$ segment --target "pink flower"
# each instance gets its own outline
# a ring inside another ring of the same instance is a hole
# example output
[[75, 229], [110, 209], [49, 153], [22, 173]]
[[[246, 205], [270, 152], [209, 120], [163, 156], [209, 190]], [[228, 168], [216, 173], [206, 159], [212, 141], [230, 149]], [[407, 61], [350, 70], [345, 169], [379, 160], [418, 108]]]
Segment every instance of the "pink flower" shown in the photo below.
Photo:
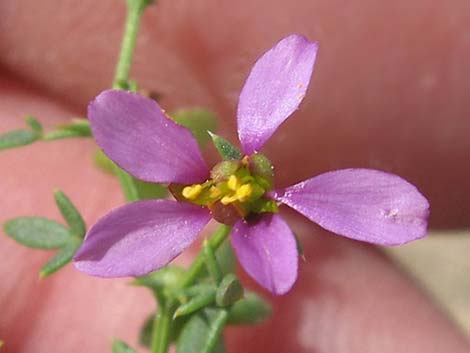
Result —
[[122, 168], [137, 178], [150, 182], [180, 184], [178, 201], [168, 200], [139, 201], [118, 208], [102, 218], [90, 229], [84, 242], [74, 258], [76, 268], [88, 274], [103, 277], [140, 276], [163, 267], [188, 247], [214, 215], [220, 220], [220, 213], [237, 211], [231, 236], [231, 243], [242, 266], [261, 285], [275, 294], [284, 294], [291, 288], [297, 277], [298, 255], [295, 237], [283, 218], [277, 212], [277, 204], [285, 204], [327, 230], [357, 240], [384, 245], [402, 244], [423, 237], [426, 233], [429, 204], [413, 185], [395, 175], [368, 169], [350, 169], [328, 172], [283, 189], [272, 189], [271, 181], [265, 179], [250, 167], [250, 162], [274, 132], [298, 107], [308, 89], [318, 46], [302, 36], [290, 35], [282, 40], [259, 59], [253, 68], [240, 95], [238, 110], [238, 133], [245, 158], [232, 164], [233, 170], [215, 179], [205, 162], [194, 138], [188, 130], [167, 118], [155, 101], [129, 92], [111, 90], [103, 92], [89, 105], [88, 113], [94, 137], [104, 153]]

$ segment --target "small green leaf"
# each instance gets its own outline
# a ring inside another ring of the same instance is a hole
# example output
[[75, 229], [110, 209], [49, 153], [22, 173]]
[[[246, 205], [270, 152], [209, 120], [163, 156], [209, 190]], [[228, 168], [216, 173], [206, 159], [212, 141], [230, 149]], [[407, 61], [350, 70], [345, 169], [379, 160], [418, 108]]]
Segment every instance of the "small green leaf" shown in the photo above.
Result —
[[43, 139], [45, 141], [49, 141], [63, 139], [80, 137], [84, 137], [83, 136], [82, 134], [75, 131], [69, 130], [57, 130], [44, 134]]
[[62, 191], [58, 190], [54, 192], [55, 201], [62, 215], [67, 223], [70, 227], [71, 233], [76, 236], [83, 238], [86, 232], [86, 227], [82, 217], [76, 208], [68, 198]]
[[135, 353], [137, 352], [124, 342], [118, 339], [115, 339], [112, 344], [112, 353]]
[[214, 302], [216, 294], [216, 290], [212, 289], [198, 295], [194, 297], [186, 303], [178, 307], [174, 314], [173, 318], [175, 318], [191, 314], [200, 309]]
[[15, 130], [2, 135], [0, 135], [0, 150], [3, 150], [16, 147], [24, 146], [32, 143], [38, 139], [38, 134], [31, 130], [23, 129]]
[[184, 326], [178, 339], [176, 349], [176, 353], [219, 353], [224, 352], [223, 343], [219, 342], [222, 340], [221, 333], [227, 321], [228, 315], [226, 310], [222, 309], [215, 309], [207, 308], [197, 314], [192, 316]]
[[214, 145], [221, 156], [224, 160], [230, 160], [234, 159], [237, 160], [242, 158], [242, 155], [239, 149], [231, 144], [230, 142], [220, 136], [217, 135], [211, 132], [209, 132], [210, 137], [211, 137], [214, 144]]
[[70, 237], [68, 241], [63, 248], [60, 249], [55, 256], [48, 261], [43, 267], [40, 272], [40, 278], [46, 277], [52, 274], [60, 269], [69, 263], [82, 243], [80, 239], [75, 237]]
[[35, 133], [39, 136], [42, 134], [43, 130], [42, 124], [36, 119], [35, 118], [31, 116], [27, 116], [25, 119], [27, 124], [28, 124]]
[[201, 148], [205, 146], [210, 139], [208, 131], [216, 131], [217, 125], [217, 119], [215, 115], [211, 112], [201, 108], [195, 108], [193, 109], [179, 110], [172, 114], [171, 116], [174, 121], [187, 128], [191, 131], [193, 135], [198, 142]]
[[70, 237], [70, 234], [66, 227], [59, 223], [44, 218], [28, 217], [18, 218], [6, 222], [4, 229], [7, 234], [18, 242], [28, 247], [40, 249], [54, 249], [63, 247], [67, 242]]
[[88, 119], [73, 119], [70, 123], [63, 125], [58, 126], [57, 129], [44, 135], [42, 139], [47, 141], [60, 139], [80, 137], [88, 137], [92, 136], [90, 127]]
[[61, 129], [73, 131], [80, 135], [85, 137], [88, 136], [92, 136], [92, 134], [90, 124], [88, 119], [80, 118], [74, 118], [76, 119], [72, 119], [72, 122], [66, 125], [60, 126]]
[[242, 298], [244, 294], [244, 289], [241, 284], [239, 280], [233, 273], [228, 273], [221, 281], [216, 293], [216, 305], [223, 307], [228, 306], [233, 304]]
[[271, 314], [272, 310], [270, 304], [259, 296], [251, 292], [246, 293], [244, 298], [238, 301], [233, 305], [229, 309], [229, 317], [228, 324], [239, 325], [243, 325], [256, 324], [261, 322], [268, 318]]

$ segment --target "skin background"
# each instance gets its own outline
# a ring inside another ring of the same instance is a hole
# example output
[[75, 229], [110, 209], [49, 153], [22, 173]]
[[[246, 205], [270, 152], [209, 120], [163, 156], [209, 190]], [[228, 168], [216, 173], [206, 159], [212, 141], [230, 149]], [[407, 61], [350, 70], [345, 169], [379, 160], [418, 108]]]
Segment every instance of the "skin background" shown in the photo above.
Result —
[[[298, 31], [320, 42], [320, 51], [313, 80], [301, 109], [275, 135], [264, 150], [277, 167], [277, 185], [287, 185], [327, 170], [349, 167], [370, 167], [397, 173], [416, 184], [432, 203], [432, 226], [443, 229], [462, 229], [469, 226], [470, 171], [468, 161], [470, 69], [467, 58], [470, 54], [470, 2], [463, 0], [436, 2], [425, 0], [385, 2], [324, 0], [287, 2], [259, 0], [234, 4], [227, 1], [163, 1], [145, 14], [132, 77], [145, 87], [161, 94], [161, 105], [171, 110], [178, 107], [200, 105], [213, 109], [223, 120], [220, 132], [235, 141], [235, 112], [239, 91], [255, 59], [284, 35]], [[250, 347], [253, 352], [421, 352], [468, 352], [467, 342], [407, 275], [392, 265], [383, 255], [371, 247], [329, 235], [298, 217], [290, 217], [290, 224], [303, 238], [308, 262], [301, 265], [300, 279], [291, 295], [276, 299], [274, 319], [255, 329], [231, 329], [228, 338], [232, 353]], [[49, 127], [84, 113], [87, 102], [111, 82], [125, 10], [116, 0], [40, 1], [0, 1], [0, 132], [21, 126], [23, 115], [32, 113]], [[20, 247], [5, 237], [0, 237], [0, 339], [6, 341], [4, 352], [108, 352], [111, 337], [120, 337], [134, 344], [136, 331], [142, 319], [154, 309], [147, 292], [126, 286], [126, 280], [105, 281], [80, 275], [71, 266], [47, 280], [37, 281], [37, 271], [50, 255]], [[52, 188], [61, 187], [79, 207], [89, 225], [107, 211], [123, 202], [115, 180], [90, 167], [90, 157], [95, 147], [91, 141], [70, 141], [36, 145], [0, 154], [2, 204], [0, 220], [21, 215], [35, 215], [60, 219], [53, 205]], [[428, 276], [436, 267], [447, 268], [458, 252], [469, 254], [460, 239], [447, 233], [438, 237], [444, 242], [435, 253], [426, 248], [427, 240], [394, 251], [411, 253], [406, 260]], [[458, 271], [443, 272], [445, 277], [426, 279], [460, 295], [469, 287], [451, 287], [450, 282], [469, 283], [458, 275], [469, 268], [465, 259]], [[424, 249], [423, 263], [412, 250], [412, 246]], [[459, 233], [466, 243], [469, 235]], [[459, 245], [446, 248], [450, 241]]]

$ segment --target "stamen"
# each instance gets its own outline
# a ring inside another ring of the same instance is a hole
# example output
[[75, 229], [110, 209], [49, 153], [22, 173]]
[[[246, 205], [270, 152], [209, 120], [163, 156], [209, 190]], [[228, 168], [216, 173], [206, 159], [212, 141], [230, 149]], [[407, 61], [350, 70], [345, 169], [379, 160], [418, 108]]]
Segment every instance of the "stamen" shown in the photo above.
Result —
[[212, 186], [210, 189], [210, 198], [215, 199], [219, 198], [222, 194], [221, 190], [215, 186]]
[[253, 192], [253, 189], [251, 184], [244, 184], [237, 189], [236, 194], [238, 201], [243, 202], [247, 201], [251, 196]]
[[198, 184], [193, 185], [189, 186], [188, 186], [183, 189], [182, 191], [182, 195], [187, 199], [191, 200], [195, 200], [201, 193], [203, 189], [202, 185]]
[[227, 195], [222, 198], [220, 202], [224, 205], [227, 205], [236, 201], [237, 201], [237, 197], [236, 194], [232, 194], [234, 195]]
[[228, 188], [234, 191], [236, 191], [238, 189], [239, 181], [238, 183], [238, 178], [234, 175], [230, 175], [229, 180], [228, 178], [227, 184]]

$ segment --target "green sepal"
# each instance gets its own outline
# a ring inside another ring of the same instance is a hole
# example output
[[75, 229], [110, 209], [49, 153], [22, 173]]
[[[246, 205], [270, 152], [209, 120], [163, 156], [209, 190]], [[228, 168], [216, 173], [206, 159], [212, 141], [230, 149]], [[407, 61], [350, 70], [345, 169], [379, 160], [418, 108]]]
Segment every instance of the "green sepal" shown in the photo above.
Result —
[[233, 273], [228, 273], [230, 274], [225, 275], [217, 289], [216, 296], [216, 305], [223, 307], [231, 305], [243, 298], [244, 293], [244, 289], [239, 280]]
[[271, 315], [272, 311], [271, 305], [265, 300], [256, 294], [252, 292], [247, 292], [244, 298], [238, 301], [234, 304], [228, 309], [229, 315], [228, 324], [235, 325], [247, 325], [260, 323], [266, 319]]
[[43, 131], [43, 129], [42, 125], [38, 120], [31, 116], [27, 116], [25, 119], [26, 122], [30, 127], [37, 135], [38, 137], [42, 135]]
[[224, 160], [238, 160], [242, 158], [242, 154], [238, 148], [233, 145], [228, 141], [220, 136], [217, 135], [209, 131], [209, 134], [212, 139], [213, 143], [220, 155]]
[[66, 221], [70, 228], [72, 235], [82, 238], [86, 235], [86, 226], [82, 217], [79, 212], [67, 196], [60, 190], [56, 190], [54, 193], [55, 200], [58, 207], [65, 221]]
[[221, 335], [223, 329], [227, 321], [228, 315], [226, 310], [223, 309], [207, 308], [202, 311], [192, 316], [184, 326], [178, 338], [176, 348], [176, 353], [221, 353], [225, 351], [224, 348]]
[[255, 176], [256, 181], [264, 188], [267, 190], [271, 190], [273, 185], [274, 177], [274, 168], [271, 162], [265, 155], [259, 153], [255, 153], [249, 156], [248, 163], [248, 167], [252, 175]]
[[173, 318], [175, 318], [191, 314], [211, 304], [215, 301], [216, 293], [216, 289], [208, 289], [208, 290], [192, 298], [187, 302], [179, 306], [176, 310], [174, 314]]
[[0, 151], [2, 150], [28, 145], [34, 142], [39, 139], [39, 135], [34, 131], [26, 129], [19, 129], [0, 135]]
[[68, 239], [66, 244], [58, 251], [56, 255], [49, 260], [42, 268], [40, 272], [40, 278], [46, 277], [54, 273], [69, 263], [82, 243], [81, 239], [73, 236]]
[[201, 148], [205, 147], [210, 138], [208, 131], [216, 131], [217, 127], [217, 117], [211, 112], [207, 110], [200, 108], [195, 108], [191, 109], [179, 110], [171, 114], [171, 118], [176, 122], [181, 125], [189, 129], [197, 141]]
[[216, 183], [221, 182], [227, 180], [230, 176], [236, 173], [241, 166], [241, 162], [238, 160], [224, 160], [224, 161], [217, 163], [211, 170], [210, 174], [210, 178]]
[[118, 339], [114, 339], [112, 345], [112, 353], [135, 353], [137, 352], [133, 349], [123, 341]]
[[263, 197], [249, 204], [251, 212], [260, 213], [277, 213], [279, 212], [279, 208], [276, 201], [268, 199]]
[[59, 223], [48, 219], [33, 217], [23, 217], [10, 220], [5, 223], [4, 228], [6, 234], [18, 242], [29, 247], [39, 249], [55, 249], [63, 247], [67, 242], [70, 237], [70, 233], [66, 227]]

